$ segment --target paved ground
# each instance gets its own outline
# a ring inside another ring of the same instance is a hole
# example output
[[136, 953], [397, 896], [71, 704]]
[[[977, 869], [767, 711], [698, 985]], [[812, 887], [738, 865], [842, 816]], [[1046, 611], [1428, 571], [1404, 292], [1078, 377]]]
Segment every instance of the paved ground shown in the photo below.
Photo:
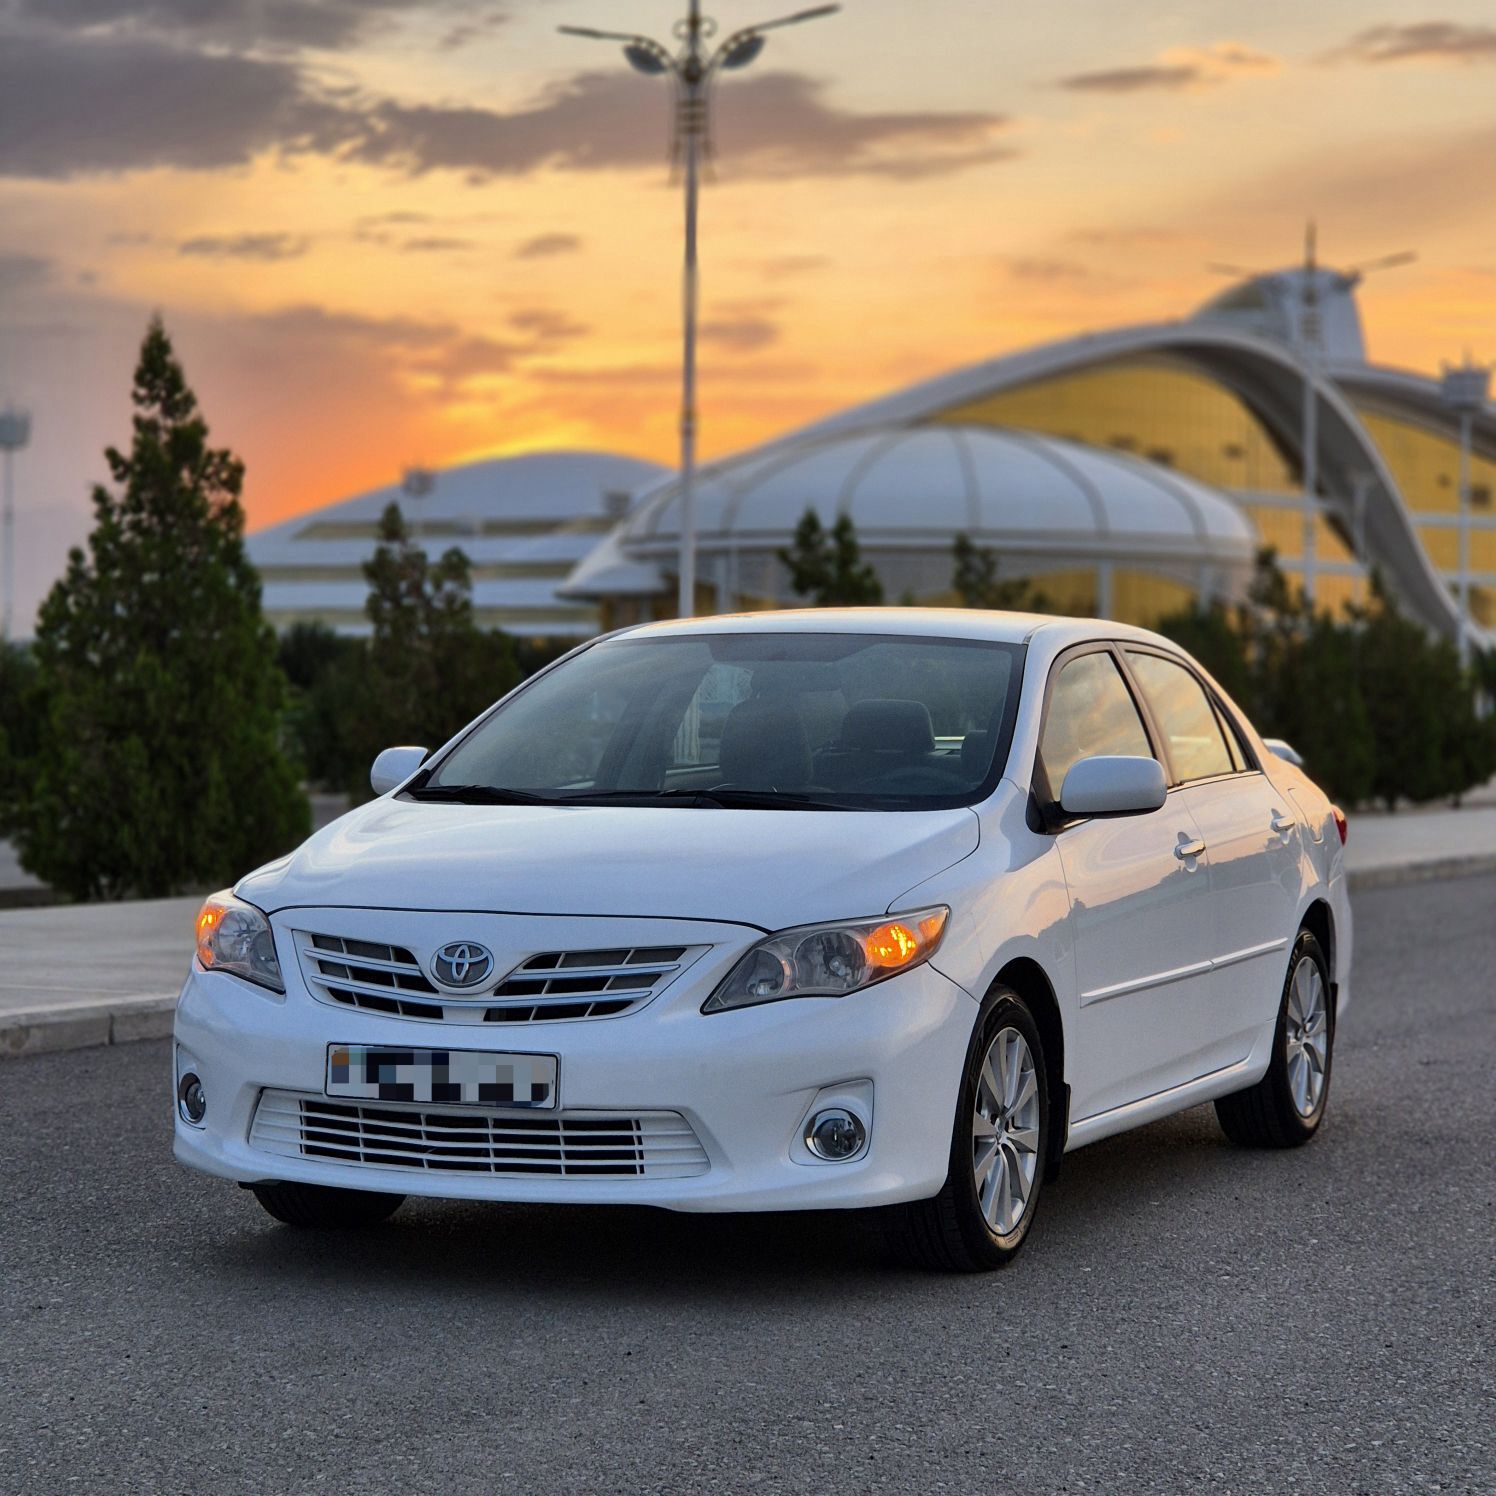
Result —
[[274, 1227], [246, 1194], [177, 1169], [168, 1156], [165, 1043], [19, 1058], [0, 1071], [0, 1491], [734, 1491], [1496, 1491], [1496, 1371], [1493, 1367], [1496, 992], [1496, 875], [1373, 890], [1359, 896], [1359, 997], [1342, 1032], [1329, 1122], [1312, 1147], [1272, 1156], [1230, 1148], [1202, 1109], [1071, 1155], [1021, 1259], [1003, 1275], [935, 1278], [888, 1267], [868, 1232], [847, 1217], [685, 1218], [659, 1213], [415, 1204], [371, 1235], [326, 1239]]

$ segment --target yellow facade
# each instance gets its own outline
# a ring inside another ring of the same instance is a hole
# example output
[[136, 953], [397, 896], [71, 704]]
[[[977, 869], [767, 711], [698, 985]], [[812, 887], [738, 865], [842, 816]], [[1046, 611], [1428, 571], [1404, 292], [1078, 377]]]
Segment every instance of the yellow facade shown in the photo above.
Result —
[[1295, 493], [1301, 480], [1266, 428], [1237, 396], [1209, 378], [1160, 358], [1143, 358], [1064, 375], [988, 396], [943, 412], [937, 419], [943, 423], [991, 425], [1025, 429], [1134, 454], [1222, 489]]

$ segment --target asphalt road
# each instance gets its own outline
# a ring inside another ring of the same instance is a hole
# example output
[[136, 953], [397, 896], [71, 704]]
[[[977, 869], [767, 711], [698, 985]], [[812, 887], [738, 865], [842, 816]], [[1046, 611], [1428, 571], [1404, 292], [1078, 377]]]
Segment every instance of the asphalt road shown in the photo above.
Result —
[[363, 1237], [312, 1238], [273, 1225], [244, 1192], [182, 1171], [170, 1160], [164, 1042], [12, 1061], [0, 1069], [0, 1491], [370, 1491], [551, 1492], [838, 1491], [1496, 1491], [1496, 1161], [1496, 876], [1369, 891], [1359, 897], [1358, 997], [1342, 1029], [1328, 1123], [1308, 1149], [1270, 1156], [1231, 1148], [1205, 1108], [1071, 1155], [1019, 1262], [997, 1276], [942, 1279], [888, 1266], [870, 1234], [849, 1217], [691, 1218], [649, 1213], [410, 1203], [391, 1224]]

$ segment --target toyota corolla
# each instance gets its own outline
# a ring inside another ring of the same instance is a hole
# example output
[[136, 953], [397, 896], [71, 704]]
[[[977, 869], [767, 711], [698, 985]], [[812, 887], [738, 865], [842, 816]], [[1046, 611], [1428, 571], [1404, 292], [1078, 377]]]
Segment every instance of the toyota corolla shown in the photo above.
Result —
[[372, 769], [377, 797], [204, 904], [175, 1026], [175, 1153], [184, 1164], [249, 1187], [272, 1217], [300, 1226], [352, 1226], [386, 1219], [407, 1195], [722, 1211], [875, 1208], [910, 1255], [938, 1269], [999, 1267], [1020, 1248], [1066, 1151], [1207, 1101], [1237, 1144], [1283, 1149], [1309, 1140], [1325, 1116], [1336, 1024], [1347, 1003], [1351, 940], [1340, 813], [1299, 767], [1270, 751], [1241, 711], [1193, 660], [1161, 636], [1116, 624], [970, 611], [874, 609], [695, 619], [629, 629], [585, 645], [527, 681], [441, 749], [389, 748]]

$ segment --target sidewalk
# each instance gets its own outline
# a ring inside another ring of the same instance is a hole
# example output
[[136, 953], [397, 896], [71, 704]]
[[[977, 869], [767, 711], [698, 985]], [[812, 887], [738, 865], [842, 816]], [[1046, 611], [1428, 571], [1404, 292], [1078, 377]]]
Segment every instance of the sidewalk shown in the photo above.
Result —
[[[0, 1061], [6, 1056], [113, 1043], [169, 1035], [175, 998], [189, 967], [198, 898], [127, 903], [0, 910]], [[1496, 804], [1484, 803], [1458, 810], [1443, 808], [1386, 814], [1366, 813], [1352, 817], [1346, 851], [1352, 889], [1496, 868]]]

